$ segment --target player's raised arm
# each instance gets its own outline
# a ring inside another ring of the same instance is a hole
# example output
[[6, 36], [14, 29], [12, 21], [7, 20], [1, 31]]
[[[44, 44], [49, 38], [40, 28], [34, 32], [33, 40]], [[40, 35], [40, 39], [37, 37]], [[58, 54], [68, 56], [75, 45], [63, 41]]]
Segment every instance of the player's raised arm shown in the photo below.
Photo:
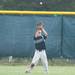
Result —
[[48, 36], [48, 34], [44, 28], [42, 28], [42, 32], [46, 35], [44, 36]]

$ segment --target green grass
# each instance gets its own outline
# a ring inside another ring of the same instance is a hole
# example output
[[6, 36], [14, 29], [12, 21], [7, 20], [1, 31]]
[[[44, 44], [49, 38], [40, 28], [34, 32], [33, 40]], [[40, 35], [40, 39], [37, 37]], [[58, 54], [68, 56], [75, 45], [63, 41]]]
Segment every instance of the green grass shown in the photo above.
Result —
[[[36, 66], [33, 70], [31, 74], [25, 74], [25, 72], [26, 66], [7, 66], [1, 65], [0, 68], [0, 75], [44, 75], [43, 69], [44, 68], [40, 66]], [[75, 66], [49, 66], [49, 75], [75, 75]]]

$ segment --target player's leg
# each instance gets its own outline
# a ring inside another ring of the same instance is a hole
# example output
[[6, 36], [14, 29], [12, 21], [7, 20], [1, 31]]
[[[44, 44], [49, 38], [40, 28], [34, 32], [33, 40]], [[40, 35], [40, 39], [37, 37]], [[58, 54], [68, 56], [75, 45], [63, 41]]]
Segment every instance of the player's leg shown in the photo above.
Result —
[[35, 65], [33, 67], [36, 65], [37, 65], [38, 62], [40, 57], [40, 52], [37, 50], [36, 50], [33, 58], [32, 61], [31, 65]]
[[41, 53], [41, 60], [44, 67], [45, 74], [46, 72], [48, 75], [48, 63], [47, 56], [45, 51], [44, 49]]
[[40, 56], [40, 54], [38, 50], [36, 50], [32, 60], [32, 62], [29, 67], [27, 71], [25, 72], [31, 72], [31, 71], [36, 64], [38, 63]]

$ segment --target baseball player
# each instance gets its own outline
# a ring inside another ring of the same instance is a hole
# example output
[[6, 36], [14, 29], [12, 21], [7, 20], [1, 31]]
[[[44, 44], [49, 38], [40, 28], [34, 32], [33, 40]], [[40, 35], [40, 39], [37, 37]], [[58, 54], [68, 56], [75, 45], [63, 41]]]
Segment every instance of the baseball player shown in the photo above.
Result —
[[48, 63], [46, 53], [46, 48], [45, 41], [48, 36], [48, 34], [45, 30], [42, 22], [39, 22], [36, 27], [36, 31], [34, 37], [35, 49], [35, 53], [33, 57], [32, 61], [29, 67], [26, 71], [26, 73], [32, 72], [31, 71], [36, 64], [37, 66], [37, 64], [40, 58], [42, 63], [43, 64], [45, 73], [48, 73]]

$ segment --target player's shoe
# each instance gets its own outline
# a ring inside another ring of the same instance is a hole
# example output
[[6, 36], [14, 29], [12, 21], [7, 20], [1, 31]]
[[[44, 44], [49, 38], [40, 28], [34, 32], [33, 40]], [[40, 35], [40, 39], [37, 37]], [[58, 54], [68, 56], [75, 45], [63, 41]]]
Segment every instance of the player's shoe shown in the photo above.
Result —
[[30, 73], [30, 71], [25, 71], [25, 73]]
[[25, 73], [31, 73], [31, 71], [30, 70], [26, 70]]

